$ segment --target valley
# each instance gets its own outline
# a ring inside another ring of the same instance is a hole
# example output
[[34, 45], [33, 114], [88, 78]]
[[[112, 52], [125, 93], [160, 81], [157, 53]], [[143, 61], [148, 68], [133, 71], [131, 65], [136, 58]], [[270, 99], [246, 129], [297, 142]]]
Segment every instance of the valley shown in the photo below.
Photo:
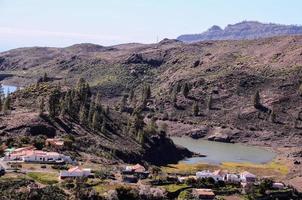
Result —
[[[49, 138], [62, 138], [68, 145], [62, 152], [80, 162], [82, 167], [89, 167], [96, 171], [108, 167], [111, 173], [117, 174], [124, 165], [140, 163], [150, 170], [159, 168], [165, 180], [172, 184], [176, 183], [167, 181], [167, 176], [177, 174], [192, 176], [202, 170], [227, 170], [231, 173], [251, 172], [261, 179], [267, 177], [277, 182], [281, 181], [299, 190], [299, 182], [302, 177], [301, 135], [302, 121], [301, 116], [302, 36], [284, 36], [251, 40], [206, 41], [189, 44], [176, 40], [165, 39], [155, 44], [138, 44], [134, 43], [107, 47], [91, 44], [79, 44], [64, 48], [33, 47], [16, 49], [0, 53], [0, 77], [4, 86], [16, 86], [20, 88], [9, 96], [11, 100], [9, 109], [1, 113], [0, 124], [1, 142], [8, 147], [19, 147], [36, 144]], [[89, 183], [91, 187], [103, 192], [102, 187]], [[116, 181], [109, 180], [107, 187]], [[95, 107], [99, 111], [89, 112]], [[52, 101], [57, 107], [50, 106]]]

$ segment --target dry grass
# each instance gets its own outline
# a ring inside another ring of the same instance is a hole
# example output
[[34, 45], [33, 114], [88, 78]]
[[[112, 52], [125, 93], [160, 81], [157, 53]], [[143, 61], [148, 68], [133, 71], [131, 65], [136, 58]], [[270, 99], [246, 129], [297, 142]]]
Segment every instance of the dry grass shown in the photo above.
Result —
[[237, 172], [248, 171], [257, 175], [260, 176], [283, 177], [289, 172], [289, 171], [288, 167], [284, 164], [279, 162], [273, 161], [272, 162], [264, 164], [242, 163], [229, 162], [225, 162], [219, 165], [212, 165], [204, 163], [192, 164], [181, 163], [173, 165], [170, 165], [162, 167], [162, 171], [165, 173], [176, 174], [194, 174], [198, 171], [205, 170], [209, 170], [214, 171], [212, 170], [222, 169], [227, 170], [231, 172]]

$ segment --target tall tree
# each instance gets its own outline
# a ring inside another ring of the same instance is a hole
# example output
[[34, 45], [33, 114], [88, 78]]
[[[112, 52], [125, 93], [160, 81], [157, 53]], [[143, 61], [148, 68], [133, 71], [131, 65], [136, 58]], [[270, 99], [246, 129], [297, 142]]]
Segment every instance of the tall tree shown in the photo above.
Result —
[[95, 110], [95, 111], [93, 115], [92, 122], [92, 128], [95, 130], [99, 130], [100, 126], [100, 115], [98, 110]]
[[120, 103], [120, 112], [123, 112], [124, 111], [126, 107], [127, 97], [126, 95], [123, 95]]
[[213, 102], [212, 95], [213, 94], [210, 94], [210, 95], [207, 102], [207, 107], [209, 111], [210, 109], [211, 111]]
[[4, 113], [8, 113], [8, 112], [11, 108], [11, 98], [9, 94], [8, 94], [6, 98], [5, 97], [2, 110]]
[[187, 98], [189, 94], [190, 89], [188, 84], [186, 82], [183, 87], [183, 94], [185, 98]]
[[260, 105], [261, 107], [261, 103], [260, 92], [258, 91], [257, 90], [253, 98], [253, 104], [255, 108], [259, 108]]
[[192, 112], [194, 116], [198, 116], [199, 112], [199, 107], [197, 102], [194, 102], [192, 108]]
[[42, 116], [44, 114], [45, 110], [45, 103], [44, 98], [43, 96], [40, 100], [39, 111], [39, 115]]
[[55, 89], [51, 92], [51, 93], [49, 97], [48, 104], [49, 115], [53, 118], [54, 118], [59, 114], [60, 108], [60, 101], [61, 93], [57, 88]]

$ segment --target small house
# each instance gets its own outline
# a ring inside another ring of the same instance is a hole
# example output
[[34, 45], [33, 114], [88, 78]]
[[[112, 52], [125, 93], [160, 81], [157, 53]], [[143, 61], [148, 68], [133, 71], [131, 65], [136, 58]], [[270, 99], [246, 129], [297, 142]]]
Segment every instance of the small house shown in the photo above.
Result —
[[64, 141], [62, 139], [56, 138], [48, 138], [47, 140], [46, 138], [45, 145], [51, 147], [58, 149], [62, 149], [64, 146]]
[[212, 178], [216, 181], [223, 181], [223, 176], [221, 176], [219, 172], [215, 171], [215, 173], [213, 173], [207, 170], [203, 170], [205, 171], [201, 171], [196, 173], [196, 177], [197, 179], [208, 178]]
[[123, 175], [133, 175], [140, 179], [144, 179], [148, 177], [150, 172], [146, 171], [145, 167], [141, 166], [143, 165], [137, 164], [133, 166], [126, 166], [124, 170], [122, 172]]
[[192, 179], [196, 180], [197, 179], [196, 176], [186, 176], [184, 177], [178, 177], [178, 182], [183, 183], [190, 179]]
[[256, 175], [253, 174], [249, 172], [245, 171], [241, 173], [240, 176], [240, 180], [243, 182], [250, 182], [252, 183], [256, 181]]
[[92, 169], [87, 168], [83, 168], [83, 169], [78, 166], [70, 168], [66, 171], [67, 170], [60, 171], [59, 178], [62, 179], [71, 178], [84, 177], [88, 177], [92, 175], [91, 170]]
[[49, 152], [38, 150], [33, 149], [29, 147], [25, 147], [27, 148], [21, 148], [17, 149], [10, 153], [5, 156], [4, 159], [6, 161], [19, 161], [28, 162], [47, 163], [61, 163], [68, 162], [68, 163], [72, 162], [72, 159], [68, 156], [63, 155], [56, 152]]
[[192, 190], [192, 194], [196, 199], [205, 200], [211, 200], [215, 198], [215, 195], [213, 191], [211, 190], [213, 189], [194, 189]]
[[226, 174], [224, 177], [224, 181], [228, 183], [232, 183], [237, 184], [235, 183], [240, 183], [241, 179], [240, 180], [240, 175], [236, 174]]

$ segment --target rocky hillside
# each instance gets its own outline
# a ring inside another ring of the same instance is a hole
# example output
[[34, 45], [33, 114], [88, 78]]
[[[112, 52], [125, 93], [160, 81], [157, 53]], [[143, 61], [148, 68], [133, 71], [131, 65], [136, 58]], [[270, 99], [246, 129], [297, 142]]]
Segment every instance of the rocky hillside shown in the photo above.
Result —
[[[183, 158], [191, 156], [191, 152], [182, 148], [177, 148], [162, 130], [154, 128], [152, 134], [148, 134], [148, 130], [149, 125], [144, 123], [141, 119], [118, 112], [109, 107], [103, 107], [99, 98], [84, 92], [80, 93], [79, 91], [84, 91], [83, 87], [77, 90], [70, 90], [64, 86], [61, 90], [56, 86], [41, 81], [39, 84], [29, 86], [9, 96], [11, 102], [9, 110], [0, 112], [0, 145], [20, 147], [27, 145], [35, 145], [36, 149], [49, 148], [44, 145], [47, 138], [53, 138], [55, 137], [64, 139], [65, 146], [61, 150], [65, 154], [69, 155], [76, 160], [104, 164], [110, 164], [123, 162], [132, 163], [147, 163], [160, 165], [167, 163], [174, 163]], [[83, 100], [80, 99], [84, 93], [86, 94]]]
[[[56, 83], [60, 82], [70, 86], [74, 84], [79, 77], [84, 77], [92, 87], [93, 91], [99, 91], [105, 104], [117, 109], [122, 101], [125, 108], [124, 114], [128, 114], [139, 104], [145, 103], [144, 115], [167, 122], [170, 133], [176, 135], [188, 134], [196, 134], [200, 137], [208, 137], [214, 140], [237, 141], [261, 144], [296, 146], [302, 141], [301, 133], [302, 123], [300, 115], [302, 99], [300, 93], [302, 58], [302, 36], [286, 36], [253, 40], [223, 41], [212, 41], [189, 44], [174, 40], [166, 39], [157, 44], [144, 45], [140, 44], [130, 44], [106, 47], [89, 44], [82, 44], [64, 48], [27, 48], [11, 50], [0, 54], [0, 68], [4, 83], [11, 84], [25, 84], [34, 83], [47, 71], [50, 83]], [[142, 102], [142, 88], [148, 84], [151, 88], [151, 98], [146, 102]], [[255, 106], [255, 97], [259, 90], [258, 104]], [[184, 88], [189, 91], [184, 93]]]
[[187, 34], [179, 36], [177, 39], [184, 42], [196, 42], [200, 41], [219, 40], [235, 40], [250, 39], [265, 38], [277, 36], [298, 35], [302, 34], [302, 27], [294, 25], [283, 25], [270, 23], [268, 24], [262, 23], [255, 21], [244, 21], [239, 23], [226, 26], [224, 30], [218, 26], [213, 26], [205, 32], [198, 34]]

